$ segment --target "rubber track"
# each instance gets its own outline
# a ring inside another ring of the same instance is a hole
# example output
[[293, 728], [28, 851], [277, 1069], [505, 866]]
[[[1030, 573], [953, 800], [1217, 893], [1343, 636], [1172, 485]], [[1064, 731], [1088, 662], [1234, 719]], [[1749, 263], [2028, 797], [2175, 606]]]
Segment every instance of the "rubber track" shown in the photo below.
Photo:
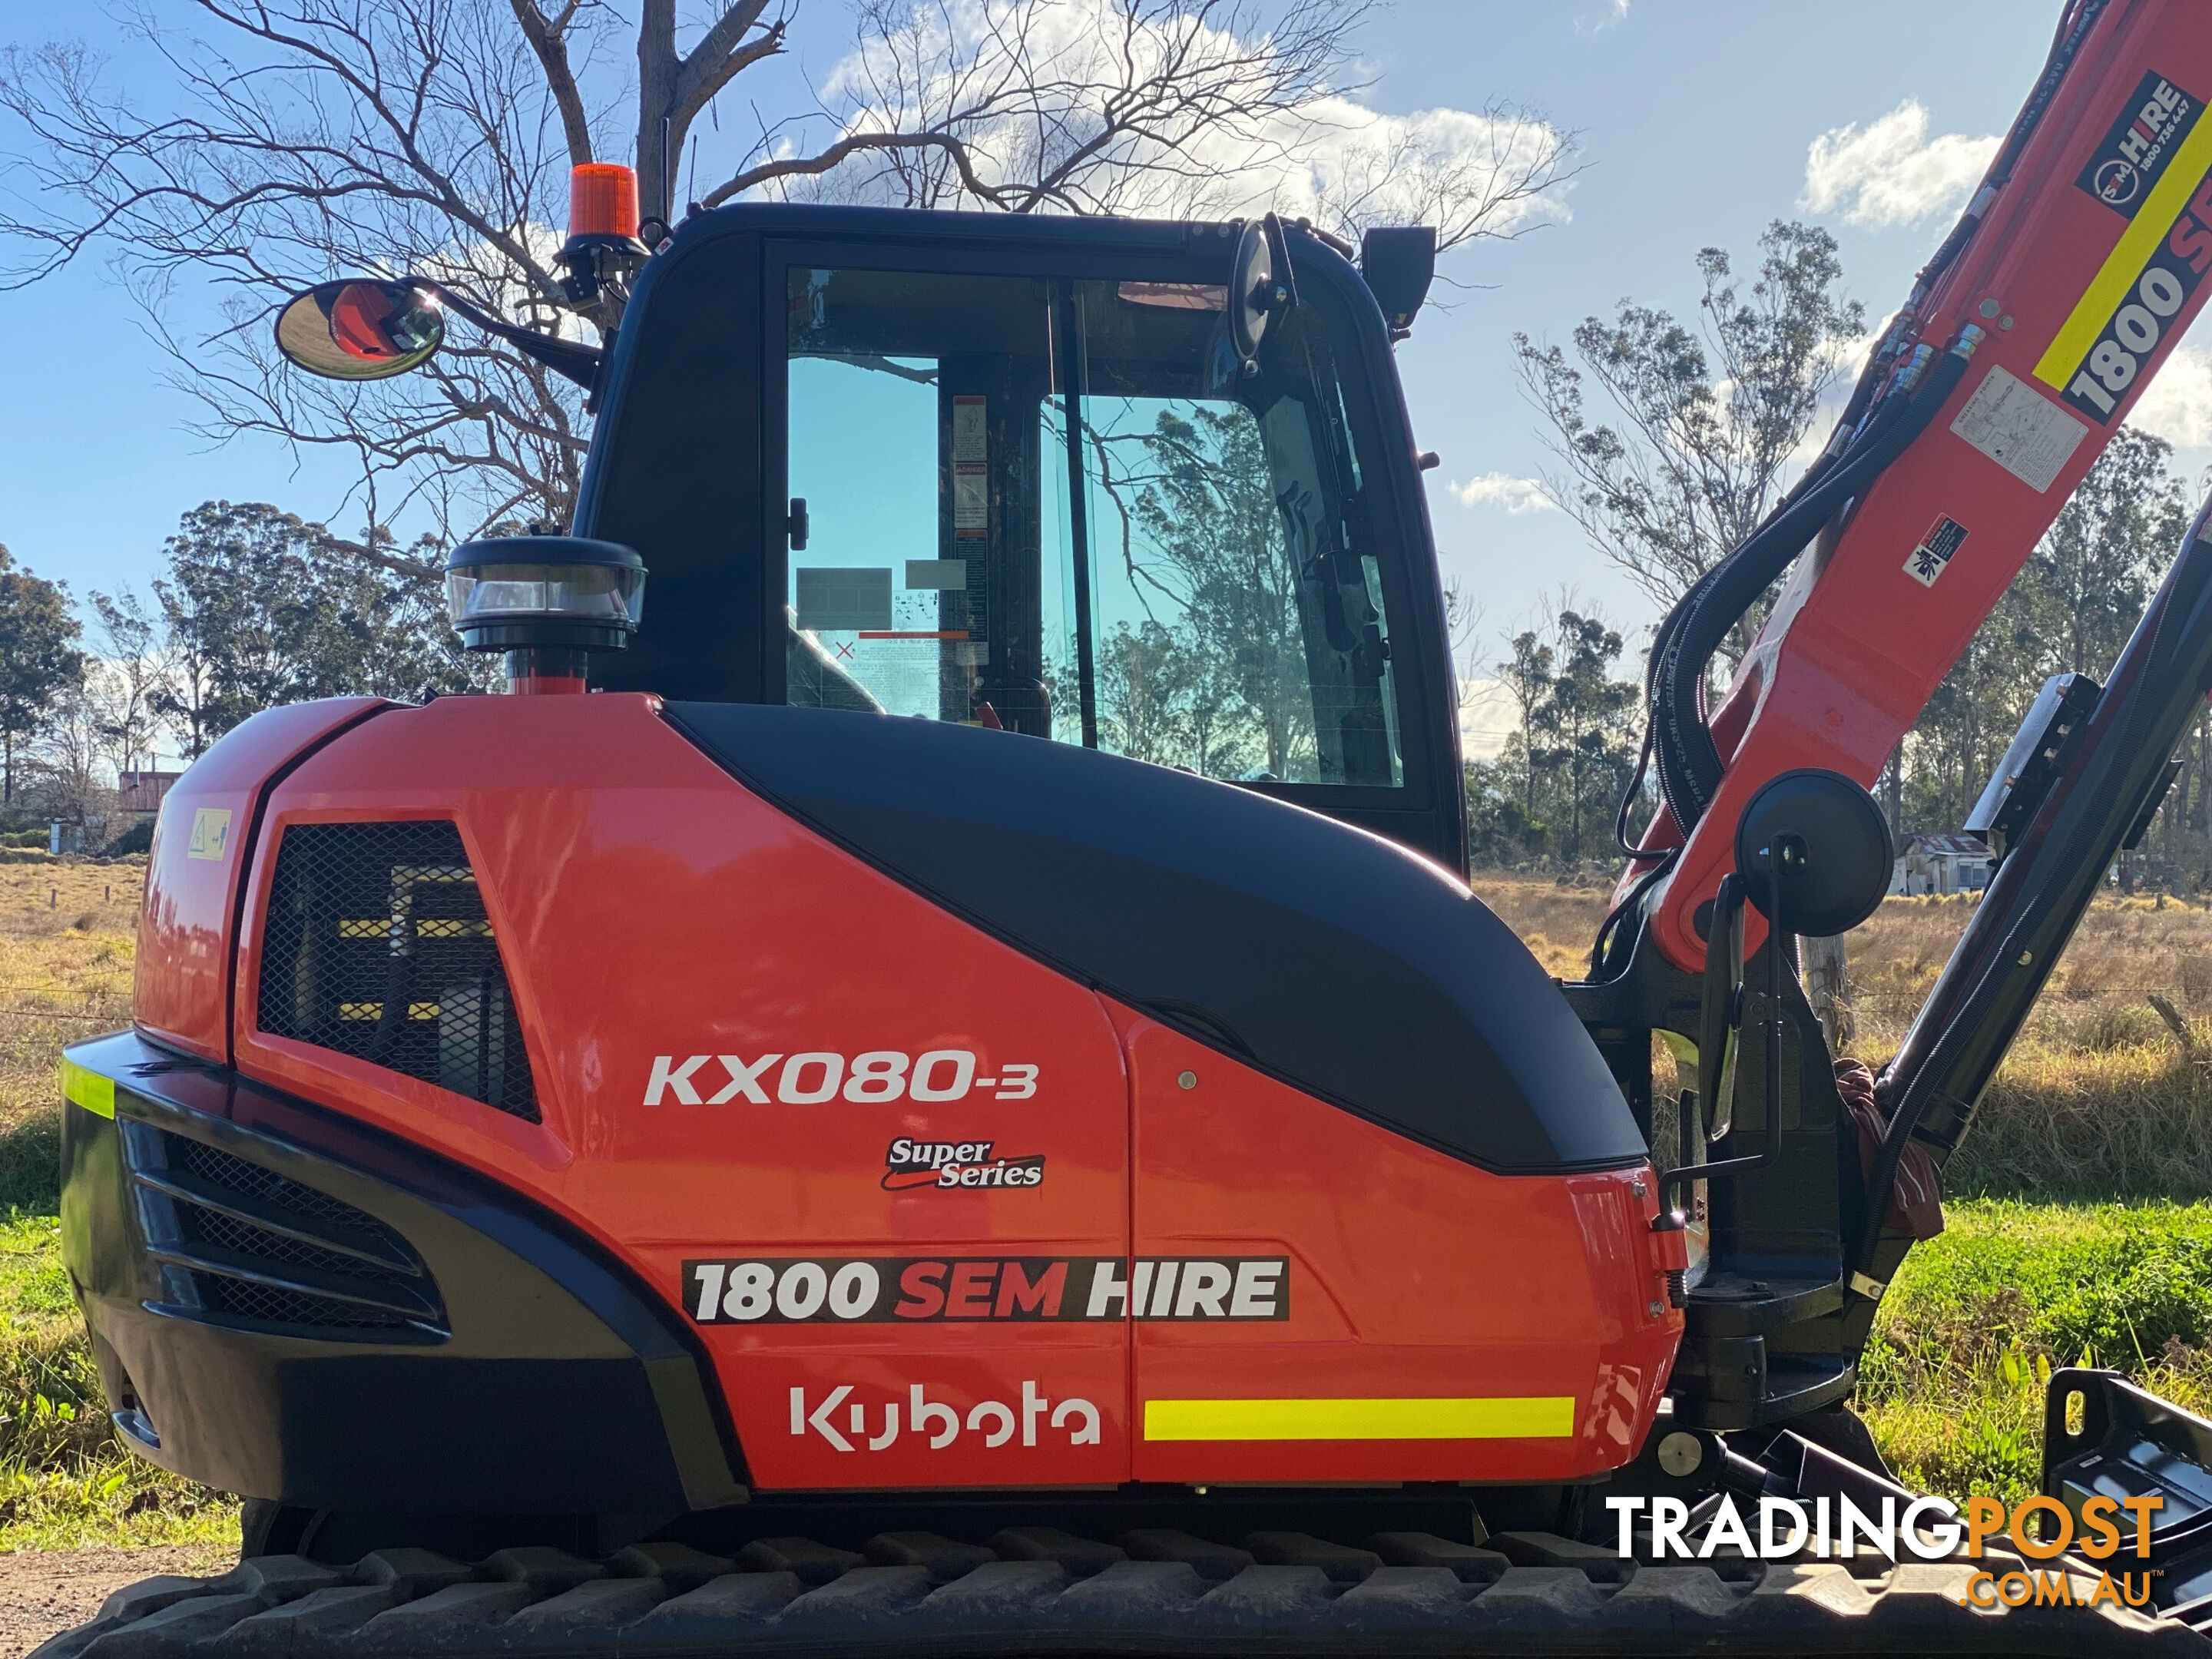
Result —
[[1907, 1564], [1865, 1578], [1839, 1563], [1643, 1565], [1549, 1534], [1506, 1534], [1479, 1550], [1423, 1534], [1379, 1534], [1358, 1549], [1295, 1533], [1251, 1534], [1240, 1549], [1169, 1531], [1128, 1533], [1115, 1546], [1032, 1527], [1000, 1533], [985, 1547], [924, 1533], [880, 1534], [859, 1554], [801, 1538], [757, 1540], [728, 1559], [670, 1543], [637, 1546], [597, 1562], [540, 1547], [502, 1551], [473, 1567], [419, 1549], [383, 1550], [342, 1569], [292, 1556], [256, 1557], [221, 1578], [154, 1577], [116, 1594], [94, 1620], [43, 1644], [33, 1659], [172, 1659], [210, 1656], [672, 1659], [1021, 1655], [1575, 1656], [1943, 1654], [2212, 1659], [2212, 1639], [2130, 1610], [2051, 1607], [1977, 1613], [1959, 1601], [1970, 1571], [1975, 1564]]

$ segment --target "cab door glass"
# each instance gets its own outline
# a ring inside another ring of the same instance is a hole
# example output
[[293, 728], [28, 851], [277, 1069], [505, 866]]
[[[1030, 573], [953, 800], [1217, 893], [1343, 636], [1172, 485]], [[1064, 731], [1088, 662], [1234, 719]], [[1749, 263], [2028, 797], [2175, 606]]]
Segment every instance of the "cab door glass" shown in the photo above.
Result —
[[1046, 284], [1030, 278], [792, 268], [787, 284], [787, 477], [789, 495], [805, 503], [806, 545], [787, 552], [785, 602], [787, 702], [1006, 726], [1044, 735], [1048, 724], [1040, 647], [1036, 411], [1048, 386], [1050, 353]]
[[1215, 777], [1245, 781], [1392, 786], [1402, 782], [1384, 611], [1376, 556], [1350, 534], [1358, 479], [1322, 331], [1310, 312], [1278, 319], [1251, 374], [1228, 352], [1218, 290], [1190, 285], [1085, 282], [1069, 295], [1084, 481], [1090, 500], [1091, 611], [1099, 747]]
[[788, 701], [998, 726], [1235, 781], [1394, 787], [1403, 781], [1384, 601], [1375, 548], [1364, 544], [1358, 477], [1322, 325], [1307, 311], [1277, 319], [1251, 371], [1228, 348], [1220, 286], [1107, 279], [1056, 279], [792, 269], [789, 287], [789, 478], [811, 519], [808, 546], [788, 556]]

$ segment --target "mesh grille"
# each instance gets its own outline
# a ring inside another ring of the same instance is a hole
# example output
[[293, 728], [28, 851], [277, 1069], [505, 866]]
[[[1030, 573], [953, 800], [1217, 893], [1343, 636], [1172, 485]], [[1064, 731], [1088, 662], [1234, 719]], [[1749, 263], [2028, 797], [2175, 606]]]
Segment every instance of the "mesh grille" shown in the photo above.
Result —
[[342, 1232], [392, 1249], [392, 1235], [383, 1224], [347, 1203], [204, 1144], [179, 1137], [170, 1137], [175, 1147], [181, 1151], [181, 1168], [209, 1182], [280, 1207], [322, 1232]]
[[260, 1030], [333, 1049], [441, 1086], [533, 1122], [540, 1121], [534, 1085], [503, 967], [477, 883], [453, 823], [436, 821], [289, 825], [280, 846], [265, 933], [258, 1018]]
[[208, 1273], [192, 1273], [202, 1306], [214, 1312], [271, 1323], [329, 1329], [393, 1330], [406, 1328], [410, 1322], [389, 1311]]
[[[152, 1197], [156, 1209], [146, 1218], [149, 1242], [202, 1259], [165, 1267], [179, 1300], [216, 1313], [276, 1324], [335, 1331], [421, 1331], [439, 1328], [444, 1317], [436, 1286], [412, 1248], [387, 1224], [328, 1194], [197, 1140], [135, 1125], [125, 1139], [133, 1167], [150, 1174], [164, 1170], [189, 1175], [233, 1198], [277, 1213], [286, 1226], [317, 1234], [325, 1243], [299, 1238], [169, 1191]], [[222, 1263], [227, 1256], [240, 1267], [282, 1278], [323, 1273], [344, 1281], [359, 1294], [397, 1300], [417, 1310], [414, 1317], [399, 1309], [371, 1307], [338, 1297], [254, 1283]], [[372, 1250], [386, 1258], [388, 1266], [349, 1254], [341, 1245]]]
[[349, 1255], [288, 1236], [241, 1219], [195, 1206], [183, 1206], [187, 1236], [196, 1242], [272, 1265], [305, 1267], [313, 1270], [379, 1285], [405, 1286], [415, 1283], [412, 1277]]

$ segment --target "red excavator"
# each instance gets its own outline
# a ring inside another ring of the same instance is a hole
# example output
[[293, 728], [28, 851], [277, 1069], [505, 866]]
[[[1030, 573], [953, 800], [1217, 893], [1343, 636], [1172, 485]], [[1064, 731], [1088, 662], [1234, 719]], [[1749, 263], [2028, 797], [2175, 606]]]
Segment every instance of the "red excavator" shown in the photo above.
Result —
[[[2045, 1481], [2052, 1515], [2158, 1498], [2137, 1607], [1983, 1604], [1960, 1589], [1982, 1560], [1832, 1559], [1828, 1505], [1911, 1504], [1847, 1405], [1883, 1291], [1931, 1217], [1932, 1181], [2111, 862], [2158, 805], [2175, 741], [2212, 688], [2212, 546], [2200, 521], [2108, 679], [2052, 682], [1975, 815], [2002, 862], [1903, 1051], [1848, 1101], [1796, 975], [1793, 939], [1844, 931], [1881, 900], [1892, 848], [1866, 787], [2201, 306], [2212, 249], [2212, 15], [2191, 0], [2069, 0], [2044, 71], [1971, 204], [1883, 333], [1824, 452], [1759, 530], [1691, 589], [1656, 636], [1648, 755], [1664, 807], [1634, 850], [1583, 982], [1555, 982], [1468, 889], [1454, 678], [1416, 447], [1392, 362], [1429, 284], [1432, 236], [1376, 229], [1358, 251], [1301, 223], [1148, 223], [746, 204], [640, 231], [618, 168], [580, 177], [565, 291], [605, 348], [521, 328], [423, 280], [325, 283], [284, 309], [277, 341], [304, 370], [367, 380], [423, 363], [456, 314], [586, 386], [598, 424], [571, 526], [456, 548], [447, 593], [464, 642], [504, 656], [509, 695], [323, 701], [260, 714], [196, 762], [162, 811], [140, 926], [135, 1030], [72, 1047], [65, 1059], [65, 1256], [121, 1437], [159, 1465], [246, 1498], [245, 1559], [227, 1577], [141, 1584], [45, 1654], [472, 1654], [2212, 1652], [2212, 1427], [2102, 1371], [2053, 1376]], [[1822, 1536], [1788, 1561], [1714, 1547], [1723, 1504], [1779, 1495], [1817, 1508]], [[1705, 695], [1725, 632], [1779, 580], [1779, 600], [1717, 708]], [[1656, 1036], [1690, 1085], [1655, 1100]]]

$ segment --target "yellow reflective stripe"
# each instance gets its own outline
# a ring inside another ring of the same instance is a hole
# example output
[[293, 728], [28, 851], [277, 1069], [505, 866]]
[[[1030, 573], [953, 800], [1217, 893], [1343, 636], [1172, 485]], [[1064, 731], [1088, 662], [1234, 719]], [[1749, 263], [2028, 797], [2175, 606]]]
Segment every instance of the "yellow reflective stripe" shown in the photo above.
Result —
[[2140, 210], [2036, 366], [2035, 378], [2063, 392], [2179, 216], [2185, 204], [2212, 167], [2212, 119], [2201, 116]]
[[115, 1115], [114, 1081], [64, 1057], [62, 1062], [62, 1085], [64, 1099], [87, 1110], [111, 1119]]
[[1574, 1399], [1559, 1397], [1154, 1400], [1144, 1403], [1144, 1437], [1148, 1441], [1395, 1440], [1568, 1437], [1574, 1433]]

